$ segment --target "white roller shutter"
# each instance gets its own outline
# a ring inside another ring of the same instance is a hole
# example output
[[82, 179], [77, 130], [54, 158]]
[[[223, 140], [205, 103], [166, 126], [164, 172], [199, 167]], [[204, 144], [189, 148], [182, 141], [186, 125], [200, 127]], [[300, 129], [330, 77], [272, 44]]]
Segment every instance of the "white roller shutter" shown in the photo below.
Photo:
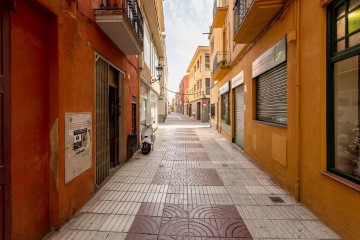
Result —
[[243, 149], [244, 147], [244, 84], [243, 84], [236, 88], [235, 89], [235, 143]]
[[274, 123], [276, 124], [287, 125], [287, 68], [286, 61], [276, 67], [261, 75], [257, 77], [256, 88], [256, 118], [261, 121]]

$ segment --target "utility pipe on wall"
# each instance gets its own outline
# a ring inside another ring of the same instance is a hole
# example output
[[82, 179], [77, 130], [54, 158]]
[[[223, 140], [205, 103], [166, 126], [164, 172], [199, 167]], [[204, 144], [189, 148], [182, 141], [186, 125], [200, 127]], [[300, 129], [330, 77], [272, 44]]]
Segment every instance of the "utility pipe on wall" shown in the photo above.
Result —
[[295, 185], [295, 197], [297, 201], [300, 201], [301, 195], [301, 146], [300, 148], [301, 143], [301, 139], [300, 132], [301, 134], [300, 107], [300, 95], [301, 91], [300, 86], [301, 88], [300, 79], [301, 75], [300, 70], [300, 33], [300, 7], [301, 5], [300, 0], [296, 0], [296, 6], [295, 4], [296, 12], [295, 16], [296, 26], [296, 63], [296, 87], [295, 98], [296, 104], [295, 109], [296, 118], [295, 116], [296, 121], [295, 128], [295, 141], [296, 151], [295, 153], [297, 165], [296, 168], [296, 175], [297, 177]]

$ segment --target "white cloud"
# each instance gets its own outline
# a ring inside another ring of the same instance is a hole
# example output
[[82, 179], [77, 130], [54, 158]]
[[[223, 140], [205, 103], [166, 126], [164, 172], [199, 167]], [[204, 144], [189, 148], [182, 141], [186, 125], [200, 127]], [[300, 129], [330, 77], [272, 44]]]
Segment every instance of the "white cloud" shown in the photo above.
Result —
[[169, 73], [169, 89], [172, 90], [178, 91], [178, 87], [182, 77], [186, 74], [186, 70], [198, 45], [208, 45], [208, 35], [204, 35], [201, 33], [208, 32], [212, 19], [212, 0], [167, 0], [163, 2], [164, 4], [164, 8], [166, 32], [167, 37], [166, 38]]

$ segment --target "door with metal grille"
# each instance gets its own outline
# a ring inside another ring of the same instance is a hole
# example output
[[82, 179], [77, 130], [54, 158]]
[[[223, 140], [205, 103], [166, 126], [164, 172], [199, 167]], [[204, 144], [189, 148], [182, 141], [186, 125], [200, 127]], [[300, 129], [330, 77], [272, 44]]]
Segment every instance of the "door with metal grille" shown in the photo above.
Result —
[[96, 184], [100, 185], [103, 181], [109, 174], [110, 166], [110, 154], [109, 131], [109, 92], [108, 78], [109, 72], [109, 64], [99, 57], [96, 62]]
[[10, 239], [10, 166], [10, 103], [10, 92], [9, 88], [10, 84], [9, 75], [9, 62], [10, 58], [9, 53], [10, 45], [9, 41], [10, 37], [9, 28], [9, 11], [3, 0], [0, 4], [0, 70], [0, 240], [6, 240]]
[[235, 143], [243, 149], [244, 149], [244, 84], [243, 84], [236, 88], [235, 89]]

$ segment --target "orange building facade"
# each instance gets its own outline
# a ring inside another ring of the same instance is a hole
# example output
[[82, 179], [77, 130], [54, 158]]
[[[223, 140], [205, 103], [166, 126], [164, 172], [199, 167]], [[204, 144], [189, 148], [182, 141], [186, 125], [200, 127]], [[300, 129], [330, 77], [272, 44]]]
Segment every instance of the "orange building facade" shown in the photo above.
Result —
[[212, 124], [217, 125], [220, 133], [239, 147], [277, 182], [287, 189], [298, 200], [306, 205], [321, 219], [345, 239], [360, 239], [359, 222], [358, 214], [360, 210], [359, 164], [358, 95], [360, 39], [360, 3], [349, 0], [322, 1], [318, 0], [236, 0], [222, 1], [214, 0], [214, 18], [210, 38], [211, 53], [212, 71], [212, 83], [219, 86], [219, 100], [211, 98], [211, 104], [215, 104], [219, 101], [219, 118]]
[[[102, 185], [110, 174], [110, 169], [115, 169], [127, 160], [137, 147], [139, 86], [139, 56], [142, 51], [142, 36], [140, 20], [122, 21], [126, 26], [109, 27], [103, 20], [121, 16], [125, 20], [129, 15], [122, 13], [122, 1], [118, 1], [120, 11], [112, 10], [113, 6], [101, 6], [101, 0], [57, 1], [40, 0], [36, 1], [17, 0], [15, 1], [2, 1], [0, 5], [6, 21], [2, 21], [3, 37], [7, 42], [3, 40], [2, 50], [11, 49], [7, 59], [5, 53], [2, 62], [9, 71], [8, 77], [1, 80], [6, 89], [1, 92], [6, 101], [2, 102], [3, 115], [1, 121], [2, 130], [9, 129], [1, 132], [3, 138], [1, 151], [5, 152], [5, 157], [0, 160], [5, 163], [6, 177], [1, 198], [1, 239], [40, 239], [53, 229], [57, 229], [70, 219], [93, 195], [97, 188]], [[120, 43], [116, 39], [116, 35], [121, 35]], [[131, 14], [140, 13], [139, 7]], [[109, 129], [113, 134], [106, 135]], [[125, 42], [126, 46], [120, 45]]]

